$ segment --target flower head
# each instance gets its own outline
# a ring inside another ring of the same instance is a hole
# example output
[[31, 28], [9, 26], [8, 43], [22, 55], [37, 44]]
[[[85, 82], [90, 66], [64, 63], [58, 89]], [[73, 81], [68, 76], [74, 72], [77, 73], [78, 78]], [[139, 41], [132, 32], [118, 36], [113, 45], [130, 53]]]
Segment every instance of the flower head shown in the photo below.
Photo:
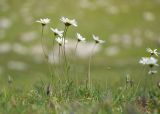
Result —
[[156, 70], [155, 70], [151, 70], [147, 73], [151, 75], [158, 73], [157, 72]]
[[80, 35], [82, 34], [77, 33], [77, 36], [78, 42], [83, 41], [85, 41], [85, 38]]
[[142, 57], [139, 62], [141, 64], [146, 65], [148, 62], [148, 57]]
[[51, 29], [55, 36], [59, 35], [57, 36], [62, 37], [63, 36], [63, 32], [65, 31], [61, 31], [56, 28], [56, 29], [51, 28]]
[[[64, 38], [57, 37], [55, 40], [57, 41], [60, 46], [64, 43]], [[65, 44], [66, 43], [69, 41], [65, 40]]]
[[35, 21], [42, 24], [42, 26], [44, 26], [49, 23], [50, 23], [50, 19], [46, 18], [44, 19], [42, 19]]
[[96, 43], [105, 43], [105, 41], [101, 40], [100, 40], [98, 36], [93, 35], [93, 39], [94, 39]]
[[139, 62], [141, 64], [145, 65], [149, 65], [150, 67], [157, 66], [158, 66], [157, 62], [158, 60], [153, 57], [142, 57]]
[[148, 51], [151, 55], [155, 55], [158, 56], [158, 54], [157, 49], [152, 50], [151, 48], [147, 48], [147, 53]]
[[77, 23], [75, 19], [70, 20], [70, 19], [63, 17], [62, 16], [60, 20], [66, 25], [64, 26], [68, 26], [72, 25], [76, 27], [77, 27]]

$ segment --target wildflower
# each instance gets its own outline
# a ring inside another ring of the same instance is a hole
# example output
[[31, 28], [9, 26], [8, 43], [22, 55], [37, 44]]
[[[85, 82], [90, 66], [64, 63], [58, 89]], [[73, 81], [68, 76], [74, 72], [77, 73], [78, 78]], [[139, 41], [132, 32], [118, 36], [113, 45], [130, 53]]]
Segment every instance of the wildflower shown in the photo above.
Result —
[[158, 60], [153, 57], [142, 57], [139, 62], [141, 64], [145, 65], [149, 65], [150, 67], [157, 66], [158, 66], [157, 62]]
[[56, 28], [56, 29], [51, 28], [51, 29], [55, 36], [57, 36], [57, 35], [61, 37], [63, 36], [63, 32], [65, 31], [61, 31]]
[[156, 72], [158, 71], [153, 70], [151, 70], [147, 73], [151, 75], [158, 73]]
[[82, 34], [77, 33], [77, 36], [78, 42], [83, 41], [85, 41], [85, 38], [80, 35]]
[[139, 62], [141, 64], [146, 65], [148, 62], [148, 57], [142, 57]]
[[46, 18], [45, 19], [41, 19], [35, 22], [41, 23], [42, 25], [43, 26], [44, 26], [49, 23], [50, 23], [50, 19]]
[[67, 18], [63, 17], [62, 16], [60, 20], [66, 25], [64, 26], [68, 26], [72, 25], [76, 27], [77, 27], [77, 23], [75, 19], [71, 20]]
[[157, 66], [158, 66], [157, 62], [158, 60], [153, 57], [149, 57], [151, 58], [148, 58], [148, 63], [147, 63], [150, 67]]
[[[55, 40], [57, 41], [60, 46], [64, 43], [64, 38], [57, 37]], [[66, 43], [69, 41], [65, 40], [65, 44]]]
[[94, 39], [96, 43], [105, 43], [105, 41], [101, 40], [100, 40], [98, 36], [93, 35], [93, 39]]
[[151, 50], [153, 49], [147, 48], [147, 52], [148, 52], [152, 55], [150, 56], [154, 55], [158, 56], [158, 54], [157, 49]]

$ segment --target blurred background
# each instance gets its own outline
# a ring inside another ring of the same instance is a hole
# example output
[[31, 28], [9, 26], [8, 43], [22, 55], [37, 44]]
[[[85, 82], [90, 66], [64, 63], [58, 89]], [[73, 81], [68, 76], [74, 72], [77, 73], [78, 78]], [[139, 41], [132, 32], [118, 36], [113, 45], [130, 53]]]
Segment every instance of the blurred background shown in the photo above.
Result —
[[[150, 56], [146, 51], [147, 47], [160, 49], [160, 0], [0, 0], [0, 79], [1, 87], [5, 86], [9, 76], [13, 79], [15, 86], [30, 88], [38, 81], [43, 80], [47, 80], [49, 74], [47, 65], [44, 61], [40, 44], [41, 30], [41, 25], [35, 22], [41, 18], [50, 18], [51, 22], [45, 30], [45, 36], [48, 41], [48, 45], [50, 45], [50, 41], [54, 40], [54, 36], [49, 27], [64, 29], [64, 25], [60, 21], [61, 15], [72, 19], [76, 19], [78, 23], [78, 27], [70, 27], [67, 36], [70, 41], [72, 46], [76, 38], [76, 32], [80, 33], [87, 39], [86, 43], [79, 46], [77, 50], [78, 60], [76, 63], [79, 77], [83, 79], [86, 77], [88, 69], [88, 52], [89, 54], [92, 41], [92, 34], [98, 35], [102, 39], [107, 42], [101, 46], [97, 46], [91, 65], [91, 74], [92, 78], [95, 82], [104, 86], [108, 85], [112, 86], [119, 85], [125, 81], [125, 77], [129, 75], [137, 80], [143, 76], [142, 72], [142, 66], [138, 62], [142, 56]], [[158, 77], [159, 73], [155, 75]]]

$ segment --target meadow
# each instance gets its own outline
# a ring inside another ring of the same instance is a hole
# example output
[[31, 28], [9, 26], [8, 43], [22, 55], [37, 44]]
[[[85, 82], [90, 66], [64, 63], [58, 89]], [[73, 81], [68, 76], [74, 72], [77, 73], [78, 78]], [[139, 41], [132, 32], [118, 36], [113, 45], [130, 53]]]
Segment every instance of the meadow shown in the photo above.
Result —
[[[40, 0], [42, 1], [34, 0], [0, 0], [0, 84], [0, 113], [5, 114], [56, 114], [62, 114], [160, 114], [160, 86], [159, 67], [155, 66], [156, 73], [148, 73], [153, 70], [150, 66], [141, 64], [139, 62], [142, 57], [152, 57], [152, 56], [158, 60], [160, 58], [154, 54], [147, 52], [146, 48], [157, 49], [158, 54], [160, 51], [160, 33], [159, 29], [160, 23], [160, 0], [123, 0], [119, 1], [115, 0], [68, 0]], [[65, 61], [64, 46], [63, 41], [62, 43], [60, 57], [59, 54], [59, 43], [55, 40], [56, 36], [50, 28], [57, 28], [63, 31], [65, 27], [65, 23], [60, 20], [62, 16], [76, 20], [78, 26], [76, 27], [71, 24], [68, 28], [65, 38], [68, 42], [66, 44], [66, 56], [67, 62]], [[35, 22], [40, 19], [49, 18], [51, 22], [46, 24], [42, 35], [42, 32], [43, 24]], [[76, 33], [80, 33], [84, 37], [86, 41], [77, 43], [77, 38]], [[96, 44], [93, 38], [93, 34], [106, 42], [104, 43]], [[42, 49], [44, 43], [45, 45], [47, 57], [45, 57]], [[88, 79], [88, 75], [90, 75], [90, 85]], [[45, 42], [41, 43], [42, 36]]]

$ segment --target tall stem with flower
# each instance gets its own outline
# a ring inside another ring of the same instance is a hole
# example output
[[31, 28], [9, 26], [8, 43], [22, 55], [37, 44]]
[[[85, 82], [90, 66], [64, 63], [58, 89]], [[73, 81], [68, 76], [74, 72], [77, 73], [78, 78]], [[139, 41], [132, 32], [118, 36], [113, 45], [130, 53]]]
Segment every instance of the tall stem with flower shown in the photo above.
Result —
[[[150, 54], [150, 57], [142, 57], [140, 61], [138, 62], [143, 65], [148, 65], [149, 66], [149, 70], [148, 74], [151, 75], [158, 73], [157, 72], [156, 70], [153, 70], [155, 66], [158, 66], [157, 62], [158, 60], [152, 56], [154, 56], [154, 55], [158, 56], [157, 52], [155, 51], [158, 49], [152, 50], [149, 48], [147, 48], [147, 52], [151, 53]], [[144, 94], [146, 91], [146, 85], [147, 87], [146, 83], [147, 85], [147, 80], [148, 76], [145, 76], [144, 87]]]
[[77, 27], [77, 21], [76, 23], [75, 19], [71, 20], [67, 18], [63, 17], [60, 19], [64, 24], [65, 26], [63, 36], [63, 40], [64, 38], [63, 43], [63, 47], [64, 61], [65, 59], [64, 65], [64, 69], [66, 70], [64, 70], [66, 74], [68, 79], [67, 80], [69, 81], [68, 71], [69, 69], [68, 63], [66, 55], [66, 42], [65, 44], [67, 31], [69, 27], [69, 26], [73, 25], [73, 26]]
[[93, 47], [91, 51], [91, 54], [89, 58], [88, 69], [88, 74], [87, 83], [88, 89], [92, 88], [91, 81], [91, 61], [93, 54], [95, 48], [97, 44], [100, 44], [106, 42], [102, 40], [100, 40], [98, 36], [93, 35], [93, 40], [94, 38], [95, 44], [94, 43]]
[[[85, 42], [86, 38], [85, 38], [79, 33], [76, 34], [77, 40], [77, 42], [76, 43], [74, 53], [76, 57], [76, 53], [78, 46], [78, 44], [81, 42]], [[78, 87], [78, 75], [76, 75], [76, 83]], [[76, 67], [75, 68], [76, 70]]]
[[44, 58], [47, 62], [50, 74], [51, 74], [51, 78], [53, 75], [52, 71], [50, 67], [48, 55], [46, 46], [44, 36], [44, 29], [47, 24], [50, 23], [50, 19], [46, 18], [47, 19], [41, 19], [35, 22], [37, 22], [41, 24], [42, 25], [41, 36], [41, 44], [44, 57]]

